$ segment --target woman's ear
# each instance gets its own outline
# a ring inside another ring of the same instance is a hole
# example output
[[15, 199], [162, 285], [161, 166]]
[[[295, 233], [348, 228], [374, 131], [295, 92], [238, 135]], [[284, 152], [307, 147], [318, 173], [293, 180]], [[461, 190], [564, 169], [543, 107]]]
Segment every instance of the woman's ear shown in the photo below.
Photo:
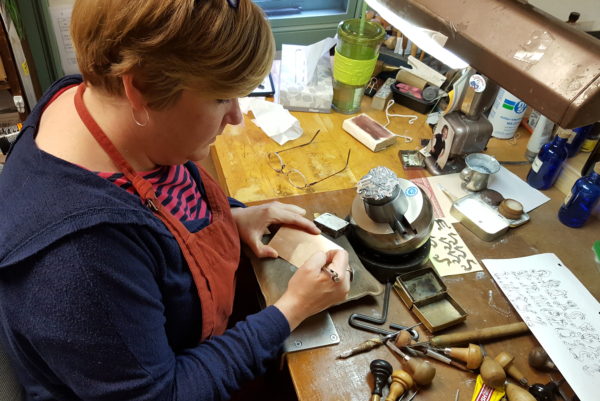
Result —
[[126, 74], [121, 77], [125, 96], [131, 106], [132, 110], [137, 111], [144, 109], [147, 106], [144, 97], [139, 89], [135, 86], [134, 78], [132, 74]]

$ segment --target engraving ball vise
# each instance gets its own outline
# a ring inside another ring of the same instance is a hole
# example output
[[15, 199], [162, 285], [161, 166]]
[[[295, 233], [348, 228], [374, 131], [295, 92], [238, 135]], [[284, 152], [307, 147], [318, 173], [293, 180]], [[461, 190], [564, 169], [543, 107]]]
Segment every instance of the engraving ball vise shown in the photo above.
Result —
[[433, 224], [433, 215], [431, 203], [428, 198], [418, 186], [408, 180], [397, 177], [394, 172], [385, 167], [375, 167], [357, 183], [357, 195], [353, 201], [350, 219], [351, 229], [350, 239], [360, 259], [376, 278], [383, 282], [391, 281], [398, 274], [419, 268], [428, 258], [430, 246], [430, 235]]

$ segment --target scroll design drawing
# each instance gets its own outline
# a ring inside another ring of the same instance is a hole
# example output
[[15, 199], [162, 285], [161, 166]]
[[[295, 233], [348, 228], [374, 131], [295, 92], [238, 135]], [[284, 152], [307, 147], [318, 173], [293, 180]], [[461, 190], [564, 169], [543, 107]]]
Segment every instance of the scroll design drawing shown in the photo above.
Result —
[[571, 357], [581, 365], [581, 370], [589, 375], [594, 375], [600, 373], [600, 333], [596, 332], [593, 325], [589, 322], [584, 309], [569, 297], [569, 292], [561, 287], [561, 282], [552, 278], [549, 269], [529, 269], [527, 270], [498, 272], [494, 275], [494, 279], [506, 294], [510, 294], [511, 301], [520, 314], [523, 320], [530, 326], [538, 325], [553, 331], [569, 352]]
[[442, 218], [436, 218], [431, 236], [431, 249], [430, 258], [439, 274], [443, 276], [453, 274], [459, 274], [482, 270], [481, 266], [464, 243], [452, 225]]

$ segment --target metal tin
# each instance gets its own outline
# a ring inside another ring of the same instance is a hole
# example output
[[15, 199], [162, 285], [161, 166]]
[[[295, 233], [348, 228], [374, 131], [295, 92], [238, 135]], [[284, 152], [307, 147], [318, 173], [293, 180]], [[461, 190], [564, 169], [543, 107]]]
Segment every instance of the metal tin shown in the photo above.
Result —
[[530, 220], [529, 214], [523, 212], [519, 218], [511, 219], [504, 216], [498, 211], [498, 206], [492, 206], [485, 202], [481, 197], [486, 195], [478, 192], [466, 196], [455, 201], [450, 210], [450, 214], [456, 218], [466, 227], [481, 239], [485, 241], [493, 241], [508, 231], [508, 228], [514, 228], [524, 224]]
[[417, 317], [429, 331], [433, 333], [462, 322], [466, 319], [467, 314], [453, 298], [447, 293], [447, 289], [437, 272], [432, 268], [428, 267], [398, 276], [394, 283], [393, 288], [403, 302]]
[[452, 205], [449, 213], [453, 216], [477, 236], [485, 241], [492, 241], [507, 232], [509, 228], [509, 222], [495, 209], [483, 201], [478, 194], [471, 194], [457, 200]]

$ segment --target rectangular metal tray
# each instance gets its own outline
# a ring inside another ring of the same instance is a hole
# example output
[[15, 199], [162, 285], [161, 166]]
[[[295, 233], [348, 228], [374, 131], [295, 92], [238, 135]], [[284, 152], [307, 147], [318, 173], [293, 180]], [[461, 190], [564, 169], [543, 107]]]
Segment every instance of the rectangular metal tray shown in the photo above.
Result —
[[497, 210], [483, 201], [476, 192], [454, 201], [450, 210], [450, 214], [481, 239], [485, 241], [492, 241], [507, 232], [509, 228], [509, 223]]
[[500, 214], [497, 207], [489, 205], [482, 200], [480, 194], [476, 192], [463, 197], [454, 201], [450, 210], [450, 214], [476, 235], [485, 241], [493, 241], [508, 231], [508, 229], [517, 227], [527, 222], [531, 219], [527, 213], [523, 213], [519, 219], [508, 219]]

